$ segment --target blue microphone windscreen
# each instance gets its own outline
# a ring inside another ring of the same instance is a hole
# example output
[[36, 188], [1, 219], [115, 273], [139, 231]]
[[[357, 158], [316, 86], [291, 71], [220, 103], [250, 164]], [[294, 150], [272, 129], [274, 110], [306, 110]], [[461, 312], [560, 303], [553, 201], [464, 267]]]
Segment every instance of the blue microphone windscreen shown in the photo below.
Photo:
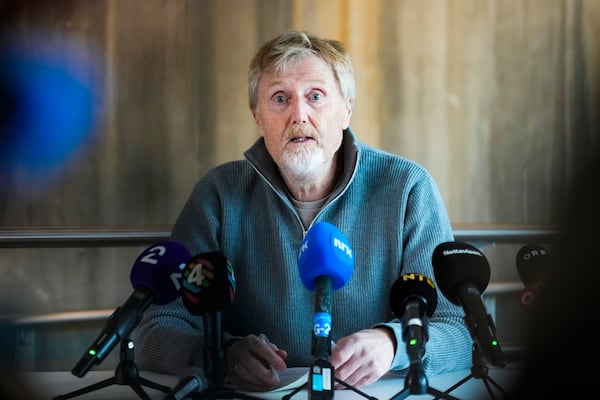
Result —
[[319, 222], [312, 227], [307, 233], [301, 245], [298, 258], [299, 273], [301, 280], [305, 287], [311, 290], [315, 290], [315, 279], [321, 276], [328, 276], [332, 278], [332, 289], [336, 290], [344, 286], [350, 279], [353, 272], [354, 264], [354, 255], [348, 239], [345, 236], [337, 227], [327, 222]]

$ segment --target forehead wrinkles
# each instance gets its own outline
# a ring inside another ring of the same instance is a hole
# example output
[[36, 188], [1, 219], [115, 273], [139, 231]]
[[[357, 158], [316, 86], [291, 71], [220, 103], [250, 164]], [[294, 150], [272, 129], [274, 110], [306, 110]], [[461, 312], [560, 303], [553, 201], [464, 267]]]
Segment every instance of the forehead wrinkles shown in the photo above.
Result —
[[293, 82], [302, 81], [308, 83], [308, 86], [320, 88], [330, 88], [333, 84], [335, 87], [335, 81], [333, 72], [329, 66], [324, 61], [319, 58], [309, 59], [298, 59], [292, 64], [288, 63], [283, 67], [277, 70], [271, 67], [271, 71], [265, 71], [260, 79], [263, 86], [268, 82], [267, 87], [271, 87], [280, 85], [285, 86], [287, 82]]

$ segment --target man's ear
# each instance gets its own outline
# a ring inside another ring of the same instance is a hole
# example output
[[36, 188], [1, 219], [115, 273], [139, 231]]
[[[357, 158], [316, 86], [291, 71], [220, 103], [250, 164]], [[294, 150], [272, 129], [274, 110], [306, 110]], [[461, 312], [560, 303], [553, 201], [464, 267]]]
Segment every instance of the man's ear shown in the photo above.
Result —
[[259, 129], [263, 126], [262, 125], [257, 115], [257, 113], [255, 109], [252, 109], [251, 111], [253, 119], [254, 120], [256, 124]]
[[352, 102], [349, 100], [346, 104], [344, 111], [343, 130], [347, 129], [350, 125], [352, 112]]

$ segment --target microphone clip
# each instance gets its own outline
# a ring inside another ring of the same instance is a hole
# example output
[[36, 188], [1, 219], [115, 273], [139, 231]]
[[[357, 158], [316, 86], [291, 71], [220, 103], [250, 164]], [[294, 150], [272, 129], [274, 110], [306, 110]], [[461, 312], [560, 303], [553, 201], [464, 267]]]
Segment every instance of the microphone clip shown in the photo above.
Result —
[[317, 336], [313, 330], [312, 335], [311, 355], [316, 359], [320, 359], [327, 360], [331, 354], [332, 346], [331, 335], [325, 336]]
[[425, 354], [425, 345], [428, 340], [428, 322], [429, 318], [425, 315], [420, 318], [402, 318], [403, 335], [403, 339], [406, 345], [406, 350], [411, 364], [416, 364], [421, 362]]

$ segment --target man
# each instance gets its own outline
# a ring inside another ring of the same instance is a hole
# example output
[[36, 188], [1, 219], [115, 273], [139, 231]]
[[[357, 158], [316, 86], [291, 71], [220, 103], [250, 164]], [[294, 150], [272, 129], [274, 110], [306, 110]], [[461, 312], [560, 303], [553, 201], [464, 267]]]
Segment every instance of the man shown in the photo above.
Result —
[[[220, 251], [229, 259], [235, 272], [237, 300], [224, 313], [224, 327], [228, 341], [226, 348], [229, 380], [241, 389], [256, 391], [270, 390], [278, 385], [277, 377], [265, 365], [279, 372], [290, 366], [311, 366], [311, 325], [314, 308], [314, 294], [304, 287], [299, 277], [297, 256], [304, 234], [319, 220], [331, 223], [347, 236], [354, 250], [355, 265], [350, 281], [332, 295], [332, 338], [335, 343], [329, 360], [334, 367], [336, 378], [356, 387], [372, 383], [390, 370], [405, 370], [409, 364], [400, 321], [392, 319], [389, 303], [390, 287], [401, 274], [415, 272], [433, 278], [431, 259], [434, 248], [440, 243], [453, 240], [451, 225], [437, 186], [428, 172], [417, 163], [359, 143], [350, 127], [355, 95], [355, 83], [351, 61], [341, 43], [316, 37], [301, 31], [289, 31], [264, 44], [251, 62], [248, 76], [250, 109], [261, 136], [245, 154], [245, 159], [226, 163], [213, 169], [198, 182], [174, 226], [171, 238], [185, 244], [192, 254]], [[151, 306], [136, 332], [140, 367], [177, 374], [193, 365], [202, 365], [203, 334], [202, 317], [190, 315], [180, 299], [166, 306]], [[472, 341], [463, 320], [463, 311], [438, 292], [439, 301], [428, 327], [429, 339], [423, 361], [427, 374], [470, 368]], [[258, 338], [263, 332], [272, 342]]]

